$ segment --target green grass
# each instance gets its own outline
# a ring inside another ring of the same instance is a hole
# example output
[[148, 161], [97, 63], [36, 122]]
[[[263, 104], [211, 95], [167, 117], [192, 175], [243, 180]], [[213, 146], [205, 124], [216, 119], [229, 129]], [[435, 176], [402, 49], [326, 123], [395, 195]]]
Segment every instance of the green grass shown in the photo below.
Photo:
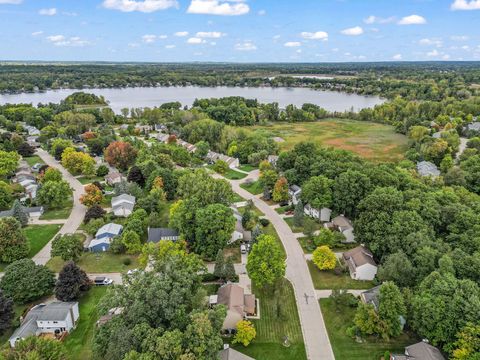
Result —
[[81, 184], [86, 185], [91, 183], [95, 181], [101, 182], [105, 180], [103, 179], [105, 178], [96, 176], [91, 177], [87, 177], [81, 176], [83, 177], [78, 177], [77, 179]]
[[[132, 255], [118, 255], [107, 252], [101, 253], [97, 253], [87, 252], [81, 256], [77, 263], [80, 267], [88, 273], [100, 273], [121, 272], [140, 267], [137, 257]], [[47, 267], [56, 272], [59, 272], [62, 268], [65, 262], [60, 257], [53, 257], [47, 262]], [[127, 257], [131, 259], [131, 264], [127, 266], [123, 264], [123, 259], [127, 258]]]
[[25, 228], [24, 232], [30, 246], [30, 251], [28, 256], [31, 258], [39, 252], [54, 236], [58, 232], [62, 225], [52, 224], [46, 225], [30, 225]]
[[365, 342], [359, 343], [346, 335], [346, 329], [353, 325], [353, 319], [356, 308], [346, 306], [342, 306], [337, 310], [331, 298], [320, 299], [320, 305], [327, 330], [334, 354], [336, 359], [369, 360], [379, 360], [387, 350], [396, 353], [404, 353], [404, 347], [419, 341], [405, 333], [399, 337], [388, 342], [383, 340], [371, 337], [367, 338]]
[[76, 329], [64, 340], [64, 345], [69, 355], [69, 359], [74, 360], [92, 359], [92, 348], [93, 336], [96, 324], [99, 317], [97, 306], [102, 297], [104, 296], [107, 290], [107, 287], [92, 287], [79, 301], [79, 307], [80, 315]]
[[229, 169], [223, 176], [228, 179], [231, 180], [239, 180], [244, 178], [248, 175], [247, 174], [236, 171], [232, 169]]
[[310, 271], [314, 285], [315, 289], [368, 289], [373, 287], [374, 285], [372, 281], [365, 281], [355, 280], [351, 278], [348, 274], [344, 273], [340, 275], [336, 275], [333, 271], [320, 271], [312, 261], [307, 261], [308, 267]]
[[283, 214], [287, 211], [292, 210], [294, 210], [294, 207], [290, 205], [285, 205], [287, 206], [283, 206], [275, 208], [275, 211], [279, 214]]
[[395, 127], [376, 123], [344, 119], [335, 119], [331, 118], [315, 122], [299, 123], [275, 123], [271, 125], [261, 126], [249, 126], [243, 128], [248, 132], [254, 132], [260, 130], [268, 131], [274, 136], [279, 136], [286, 141], [279, 144], [281, 150], [288, 150], [293, 148], [295, 144], [304, 141], [310, 141], [326, 147], [333, 147], [351, 151], [356, 153], [361, 156], [379, 162], [400, 160], [407, 149], [407, 138], [403, 135], [395, 132]]
[[38, 156], [34, 155], [34, 156], [24, 158], [24, 159], [31, 168], [35, 163], [40, 163], [44, 164], [44, 161]]
[[73, 205], [73, 199], [68, 199], [62, 207], [58, 208], [47, 209], [40, 217], [40, 220], [48, 220], [67, 219], [70, 215]]
[[234, 193], [233, 199], [232, 201], [233, 203], [245, 201], [245, 199], [236, 193]]
[[240, 187], [254, 195], [257, 195], [262, 193], [263, 192], [263, 188], [260, 183], [259, 181], [255, 181], [250, 184], [245, 184], [247, 183], [240, 184]]
[[[291, 217], [284, 218], [284, 220], [289, 226], [294, 233], [300, 233], [304, 232], [304, 227], [302, 226], [295, 226], [293, 223], [293, 216]], [[318, 230], [322, 228], [322, 226], [320, 223], [316, 222], [314, 222], [315, 225], [314, 230]]]
[[248, 164], [244, 164], [238, 167], [238, 169], [239, 169], [246, 172], [250, 172], [258, 168], [258, 167]]
[[[253, 292], [260, 301], [260, 319], [256, 320], [252, 320], [256, 329], [257, 335], [253, 343], [246, 348], [241, 345], [234, 346], [235, 349], [258, 360], [269, 360], [273, 359], [278, 360], [301, 360], [306, 359], [306, 355], [301, 328], [292, 285], [285, 278], [276, 287], [277, 293], [260, 289], [254, 285]], [[290, 347], [283, 347], [283, 336], [287, 336], [291, 344]], [[281, 305], [281, 312], [277, 311]]]

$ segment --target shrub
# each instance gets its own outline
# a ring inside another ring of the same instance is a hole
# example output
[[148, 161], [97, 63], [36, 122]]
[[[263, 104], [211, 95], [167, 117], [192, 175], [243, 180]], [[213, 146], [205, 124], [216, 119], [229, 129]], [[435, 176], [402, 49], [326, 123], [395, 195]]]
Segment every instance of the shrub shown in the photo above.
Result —
[[126, 266], [130, 265], [132, 261], [131, 262], [131, 258], [127, 257], [125, 257], [124, 259], [123, 257], [122, 263]]
[[270, 223], [270, 221], [269, 220], [265, 218], [260, 218], [262, 219], [259, 219], [260, 224], [264, 227], [268, 226]]
[[96, 173], [96, 175], [100, 177], [102, 177], [106, 176], [109, 172], [109, 170], [107, 166], [105, 165], [101, 165], [97, 168]]

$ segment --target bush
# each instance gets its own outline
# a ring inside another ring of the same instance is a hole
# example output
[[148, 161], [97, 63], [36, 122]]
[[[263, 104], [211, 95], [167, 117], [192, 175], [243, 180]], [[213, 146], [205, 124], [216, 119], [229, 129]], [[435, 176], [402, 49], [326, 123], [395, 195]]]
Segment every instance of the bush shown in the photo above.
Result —
[[270, 223], [270, 221], [269, 220], [265, 218], [260, 218], [262, 219], [259, 219], [260, 224], [264, 227], [268, 226]]
[[97, 169], [96, 171], [96, 175], [100, 177], [102, 177], [106, 176], [109, 172], [109, 171], [108, 167], [104, 165], [100, 165]]
[[122, 263], [126, 266], [130, 265], [132, 261], [131, 262], [131, 258], [127, 257], [125, 257], [122, 261]]
[[84, 222], [85, 224], [89, 222], [90, 220], [95, 219], [103, 218], [103, 217], [106, 213], [104, 209], [99, 205], [93, 205], [93, 206], [87, 209], [84, 219]]
[[202, 282], [211, 282], [219, 280], [219, 278], [215, 275], [211, 273], [206, 273], [201, 276], [202, 280]]

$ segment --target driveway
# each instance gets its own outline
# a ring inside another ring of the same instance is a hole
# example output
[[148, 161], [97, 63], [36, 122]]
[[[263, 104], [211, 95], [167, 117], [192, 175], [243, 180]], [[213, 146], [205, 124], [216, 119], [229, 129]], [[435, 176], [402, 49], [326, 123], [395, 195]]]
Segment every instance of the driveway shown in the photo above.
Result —
[[[334, 356], [324, 322], [311, 277], [305, 259], [304, 254], [295, 236], [288, 225], [278, 213], [263, 201], [240, 187], [240, 184], [246, 180], [229, 180], [232, 186], [233, 191], [248, 200], [252, 200], [256, 207], [265, 214], [265, 218], [269, 220], [275, 228], [282, 242], [287, 254], [286, 265], [287, 263], [286, 276], [293, 286], [303, 334], [308, 359], [315, 360], [333, 360]], [[258, 179], [258, 171], [253, 173], [246, 178]], [[223, 178], [214, 173], [213, 176], [217, 178]]]
[[[80, 203], [80, 197], [84, 190], [84, 186], [46, 151], [42, 149], [38, 149], [36, 153], [48, 166], [54, 167], [61, 171], [64, 180], [68, 182], [73, 190], [73, 197], [74, 201], [72, 210], [69, 217], [64, 223], [58, 234], [75, 233], [81, 224], [87, 208]], [[51, 245], [52, 241], [48, 242], [32, 259], [36, 264], [45, 265], [51, 257], [50, 253], [51, 251]]]

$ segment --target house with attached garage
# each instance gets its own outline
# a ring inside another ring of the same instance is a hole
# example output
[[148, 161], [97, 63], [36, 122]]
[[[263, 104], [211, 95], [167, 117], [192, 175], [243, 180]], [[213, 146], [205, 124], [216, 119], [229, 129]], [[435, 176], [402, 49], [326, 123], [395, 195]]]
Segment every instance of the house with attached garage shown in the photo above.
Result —
[[289, 196], [289, 203], [295, 205], [300, 201], [301, 192], [301, 188], [297, 185], [291, 185], [288, 190]]
[[105, 181], [108, 185], [112, 186], [123, 181], [126, 181], [126, 179], [121, 173], [117, 172], [112, 172], [105, 176]]
[[148, 237], [147, 242], [153, 243], [157, 243], [161, 241], [176, 241], [180, 239], [180, 235], [178, 231], [174, 229], [168, 228], [150, 228], [149, 226], [148, 231]]
[[331, 220], [331, 222], [326, 222], [323, 226], [327, 228], [342, 233], [345, 237], [344, 243], [355, 243], [354, 229], [353, 225], [349, 219], [343, 215], [339, 215]]
[[367, 248], [361, 245], [343, 253], [343, 258], [348, 267], [350, 274], [351, 278], [355, 280], [372, 280], [375, 278], [377, 271], [377, 266], [373, 258], [373, 254]]
[[112, 239], [118, 236], [122, 233], [123, 226], [118, 224], [113, 223], [109, 223], [102, 226], [97, 232], [94, 239], [92, 239], [88, 247], [89, 250], [93, 252], [103, 252], [108, 250], [110, 246]]
[[304, 208], [304, 213], [305, 215], [320, 221], [323, 222], [329, 222], [331, 217], [332, 210], [328, 208], [317, 209], [313, 207], [309, 204], [306, 204]]
[[[44, 210], [43, 206], [39, 206], [37, 207], [23, 207], [24, 212], [26, 213], [29, 219], [37, 219], [43, 214]], [[11, 210], [0, 211], [0, 218], [13, 216], [13, 209], [9, 209]]]
[[112, 211], [115, 216], [122, 217], [126, 217], [130, 216], [133, 211], [136, 201], [136, 197], [126, 194], [122, 194], [112, 198], [111, 201], [111, 205]]
[[421, 341], [421, 342], [405, 347], [404, 354], [390, 354], [390, 360], [445, 360], [445, 358], [439, 349], [431, 345], [425, 340]]
[[[363, 303], [368, 305], [372, 305], [375, 311], [378, 312], [380, 303], [380, 290], [382, 285], [379, 285], [364, 291], [360, 294], [360, 299]], [[404, 316], [400, 315], [399, 318], [402, 330], [403, 330], [404, 327], [406, 323]]]
[[57, 301], [47, 304], [40, 304], [33, 307], [21, 321], [19, 328], [17, 328], [9, 339], [10, 346], [14, 348], [17, 342], [30, 336], [38, 336], [44, 334], [52, 334], [58, 338], [67, 333], [71, 332], [76, 326], [80, 315], [79, 312], [78, 302], [62, 302]]

